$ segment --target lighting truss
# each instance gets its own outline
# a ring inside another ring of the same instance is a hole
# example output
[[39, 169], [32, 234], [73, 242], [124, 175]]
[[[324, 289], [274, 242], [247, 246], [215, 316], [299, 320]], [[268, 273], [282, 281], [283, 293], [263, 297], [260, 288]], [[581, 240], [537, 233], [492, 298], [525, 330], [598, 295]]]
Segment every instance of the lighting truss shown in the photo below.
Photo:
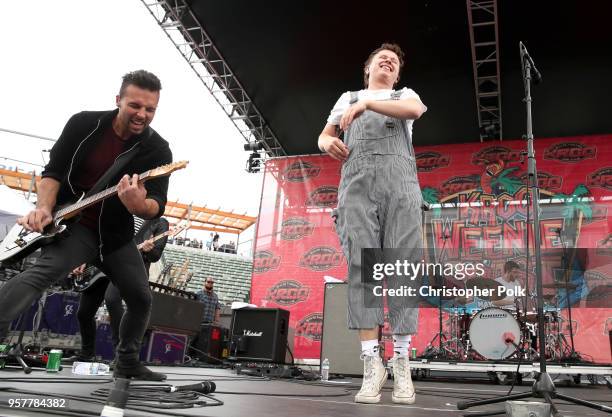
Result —
[[473, 71], [480, 132], [480, 140], [489, 139], [502, 139], [502, 123], [501, 110], [502, 106], [500, 77], [499, 46], [497, 7], [497, 0], [466, 0], [472, 56]]
[[286, 152], [245, 90], [185, 1], [186, 0], [141, 0], [155, 19], [158, 24], [180, 52], [205, 86], [219, 104], [247, 142], [251, 143], [257, 141], [261, 142], [269, 157], [285, 156]]

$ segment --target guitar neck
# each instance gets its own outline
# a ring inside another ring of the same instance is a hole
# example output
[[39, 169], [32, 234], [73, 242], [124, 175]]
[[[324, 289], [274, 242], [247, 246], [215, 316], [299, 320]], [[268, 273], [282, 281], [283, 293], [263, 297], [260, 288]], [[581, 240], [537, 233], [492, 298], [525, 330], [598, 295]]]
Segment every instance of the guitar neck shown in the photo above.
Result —
[[[168, 236], [172, 233], [169, 229], [168, 231], [162, 233], [152, 238], [151, 241], [153, 243], [162, 238], [166, 236]], [[143, 245], [144, 247], [144, 242], [143, 242], [137, 245], [137, 247], [138, 249], [142, 249]]]
[[[54, 215], [54, 222], [62, 219], [71, 217], [88, 207], [98, 203], [105, 199], [117, 194], [118, 190], [118, 185], [106, 189], [91, 196], [84, 198], [73, 204], [58, 210]], [[150, 171], [147, 171], [139, 176], [139, 183], [146, 181], [149, 177]]]

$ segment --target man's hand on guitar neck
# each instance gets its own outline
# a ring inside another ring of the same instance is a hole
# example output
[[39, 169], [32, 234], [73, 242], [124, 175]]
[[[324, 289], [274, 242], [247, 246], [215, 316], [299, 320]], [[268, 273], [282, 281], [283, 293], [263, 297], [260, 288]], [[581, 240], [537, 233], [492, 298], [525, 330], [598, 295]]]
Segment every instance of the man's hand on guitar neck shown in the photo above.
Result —
[[138, 181], [139, 177], [136, 173], [131, 178], [127, 175], [124, 175], [119, 182], [117, 187], [119, 199], [130, 213], [142, 218], [147, 219], [151, 218], [156, 215], [159, 209], [159, 205], [155, 200], [146, 198], [147, 192], [144, 186], [144, 183]]
[[154, 247], [153, 239], [150, 239], [143, 241], [140, 250], [145, 253], [148, 252], [150, 252]]

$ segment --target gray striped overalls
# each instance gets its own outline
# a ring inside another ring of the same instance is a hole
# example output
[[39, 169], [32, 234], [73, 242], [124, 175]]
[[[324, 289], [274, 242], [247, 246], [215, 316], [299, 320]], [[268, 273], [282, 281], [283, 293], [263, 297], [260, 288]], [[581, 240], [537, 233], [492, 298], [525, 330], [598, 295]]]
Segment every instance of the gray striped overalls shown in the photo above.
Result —
[[[406, 256], [416, 261], [421, 259], [422, 235], [422, 197], [418, 181], [415, 156], [405, 121], [367, 110], [352, 122], [343, 139], [349, 150], [349, 156], [342, 167], [338, 198], [338, 206], [335, 212], [336, 230], [348, 263], [348, 328], [353, 329], [371, 329], [385, 324], [381, 297], [376, 297], [378, 303], [374, 306], [365, 306], [364, 299], [365, 286], [361, 279], [361, 248], [406, 248]], [[417, 329], [418, 314], [417, 297], [386, 297], [389, 310], [389, 321], [393, 334], [415, 334]], [[385, 280], [387, 289], [407, 284], [416, 287], [418, 280], [408, 282], [389, 278]], [[350, 104], [357, 102], [357, 93], [352, 91]], [[399, 92], [394, 92], [391, 99], [399, 99]]]

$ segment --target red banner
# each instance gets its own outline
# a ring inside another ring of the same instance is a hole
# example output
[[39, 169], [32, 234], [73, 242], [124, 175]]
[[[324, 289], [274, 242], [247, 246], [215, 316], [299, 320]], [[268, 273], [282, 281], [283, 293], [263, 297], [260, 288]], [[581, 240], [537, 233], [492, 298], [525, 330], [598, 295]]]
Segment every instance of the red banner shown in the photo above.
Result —
[[[340, 175], [340, 163], [326, 156], [301, 156], [274, 159], [267, 162], [257, 231], [251, 294], [251, 302], [262, 307], [278, 307], [290, 310], [290, 327], [295, 329], [294, 354], [296, 358], [318, 358], [320, 353], [324, 280], [325, 275], [345, 281], [347, 269], [330, 213], [337, 203], [337, 191]], [[524, 205], [527, 162], [524, 141], [505, 141], [415, 148], [423, 199], [434, 205], [425, 223], [426, 244], [434, 249], [440, 246], [440, 237], [447, 234], [451, 240], [447, 247], [458, 258], [466, 248], [481, 248], [483, 253], [492, 253], [500, 242], [506, 245], [524, 241], [528, 222]], [[611, 230], [609, 210], [612, 206], [612, 135], [535, 140], [540, 195], [548, 203], [543, 206], [541, 220], [542, 248], [559, 248], [558, 230], [562, 228], [573, 237], [575, 246], [588, 250], [589, 268], [582, 277], [585, 282], [584, 299], [579, 303], [573, 318], [577, 325], [575, 338], [577, 350], [599, 362], [611, 363], [608, 331], [612, 329], [612, 308], [591, 308], [590, 298], [609, 294], [610, 251], [600, 250], [612, 243], [605, 240]], [[412, 344], [421, 352], [437, 330], [437, 309], [421, 309], [419, 331]], [[499, 273], [504, 260], [489, 256], [491, 277]]]

